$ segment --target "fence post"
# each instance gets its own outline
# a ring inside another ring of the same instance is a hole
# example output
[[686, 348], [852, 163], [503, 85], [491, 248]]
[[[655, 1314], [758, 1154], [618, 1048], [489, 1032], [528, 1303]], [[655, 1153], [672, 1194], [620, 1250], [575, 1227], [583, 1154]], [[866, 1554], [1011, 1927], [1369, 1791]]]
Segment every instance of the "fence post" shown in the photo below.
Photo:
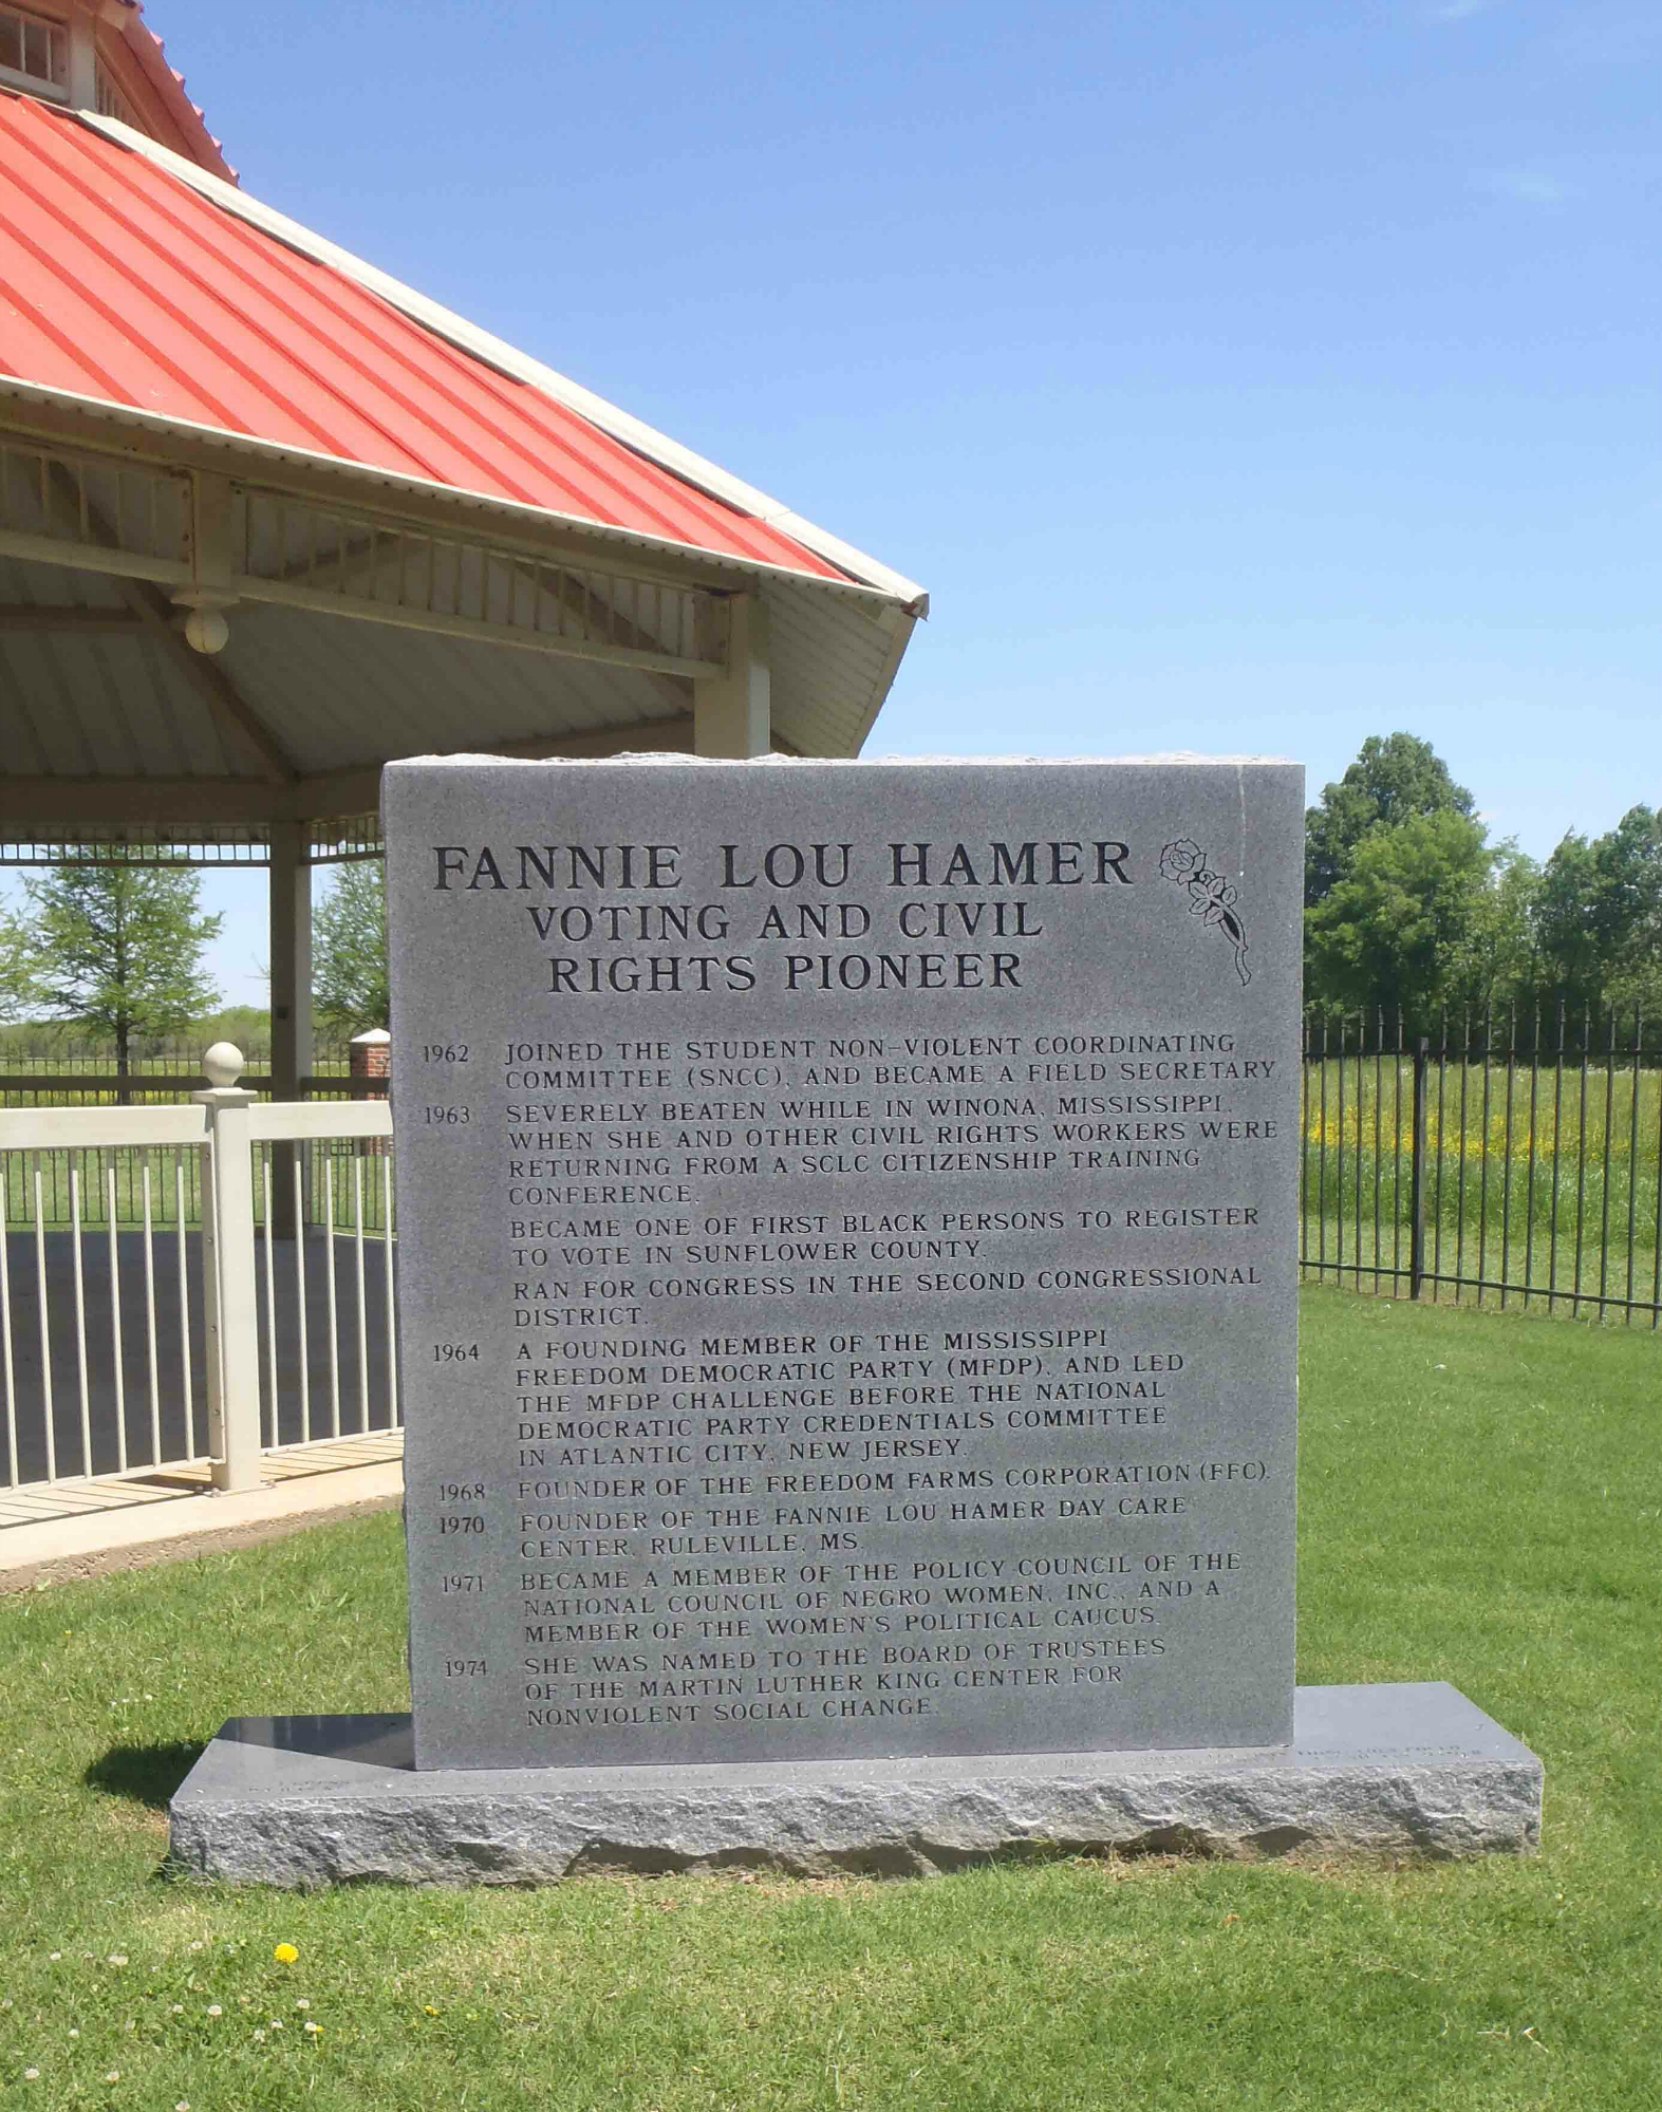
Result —
[[261, 1483], [261, 1451], [257, 1283], [248, 1108], [257, 1096], [234, 1083], [244, 1069], [244, 1057], [233, 1044], [222, 1042], [209, 1047], [202, 1065], [209, 1087], [190, 1096], [208, 1111], [209, 1141], [202, 1231], [209, 1431], [214, 1487], [226, 1491], [258, 1488]]
[[1422, 1037], [1417, 1041], [1413, 1069], [1412, 1116], [1410, 1297], [1415, 1301], [1422, 1298], [1425, 1267], [1425, 1178], [1427, 1150], [1427, 1094], [1429, 1063], [1429, 1040]]

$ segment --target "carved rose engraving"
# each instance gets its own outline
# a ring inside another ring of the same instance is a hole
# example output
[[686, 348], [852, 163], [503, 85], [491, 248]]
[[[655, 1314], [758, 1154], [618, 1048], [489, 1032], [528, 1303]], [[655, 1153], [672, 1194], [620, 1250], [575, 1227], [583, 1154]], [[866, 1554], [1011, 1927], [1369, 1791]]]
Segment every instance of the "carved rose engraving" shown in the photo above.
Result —
[[1219, 927], [1234, 949], [1235, 968], [1243, 987], [1251, 982], [1253, 972], [1246, 960], [1248, 942], [1245, 930], [1232, 905], [1236, 902], [1236, 890], [1223, 876], [1209, 867], [1207, 853], [1191, 839], [1178, 839], [1163, 846], [1158, 865], [1163, 877], [1188, 889], [1190, 913], [1199, 917], [1205, 925]]

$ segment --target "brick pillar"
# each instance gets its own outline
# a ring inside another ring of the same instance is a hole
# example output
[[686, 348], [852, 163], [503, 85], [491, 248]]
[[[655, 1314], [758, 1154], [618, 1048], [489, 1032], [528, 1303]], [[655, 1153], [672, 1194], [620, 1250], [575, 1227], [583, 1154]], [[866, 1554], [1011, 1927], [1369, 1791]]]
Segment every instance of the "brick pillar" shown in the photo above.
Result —
[[[354, 1100], [387, 1098], [390, 1088], [391, 1064], [391, 1035], [386, 1029], [370, 1029], [354, 1037], [349, 1044], [349, 1064], [351, 1095]], [[386, 1156], [390, 1148], [389, 1140], [382, 1138], [364, 1139], [359, 1148], [364, 1156]]]

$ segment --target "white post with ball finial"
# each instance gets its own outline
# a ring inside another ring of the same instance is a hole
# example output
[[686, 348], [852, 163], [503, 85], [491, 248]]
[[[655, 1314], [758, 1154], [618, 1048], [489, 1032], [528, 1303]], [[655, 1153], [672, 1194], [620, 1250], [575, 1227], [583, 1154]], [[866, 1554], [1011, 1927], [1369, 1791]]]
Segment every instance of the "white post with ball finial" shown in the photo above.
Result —
[[236, 1085], [244, 1069], [244, 1056], [234, 1045], [223, 1041], [208, 1048], [202, 1066], [209, 1085], [190, 1097], [208, 1110], [210, 1134], [202, 1221], [210, 1447], [214, 1486], [226, 1492], [260, 1487], [261, 1453], [257, 1278], [248, 1108], [258, 1096]]

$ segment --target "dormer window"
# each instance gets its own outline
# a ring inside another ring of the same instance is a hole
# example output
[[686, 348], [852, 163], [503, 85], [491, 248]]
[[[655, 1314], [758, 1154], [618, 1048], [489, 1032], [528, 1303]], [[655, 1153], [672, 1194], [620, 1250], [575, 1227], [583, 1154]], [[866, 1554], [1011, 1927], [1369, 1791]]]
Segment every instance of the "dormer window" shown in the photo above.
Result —
[[68, 40], [64, 27], [0, 3], [0, 83], [38, 91], [43, 87], [64, 96], [68, 88]]

